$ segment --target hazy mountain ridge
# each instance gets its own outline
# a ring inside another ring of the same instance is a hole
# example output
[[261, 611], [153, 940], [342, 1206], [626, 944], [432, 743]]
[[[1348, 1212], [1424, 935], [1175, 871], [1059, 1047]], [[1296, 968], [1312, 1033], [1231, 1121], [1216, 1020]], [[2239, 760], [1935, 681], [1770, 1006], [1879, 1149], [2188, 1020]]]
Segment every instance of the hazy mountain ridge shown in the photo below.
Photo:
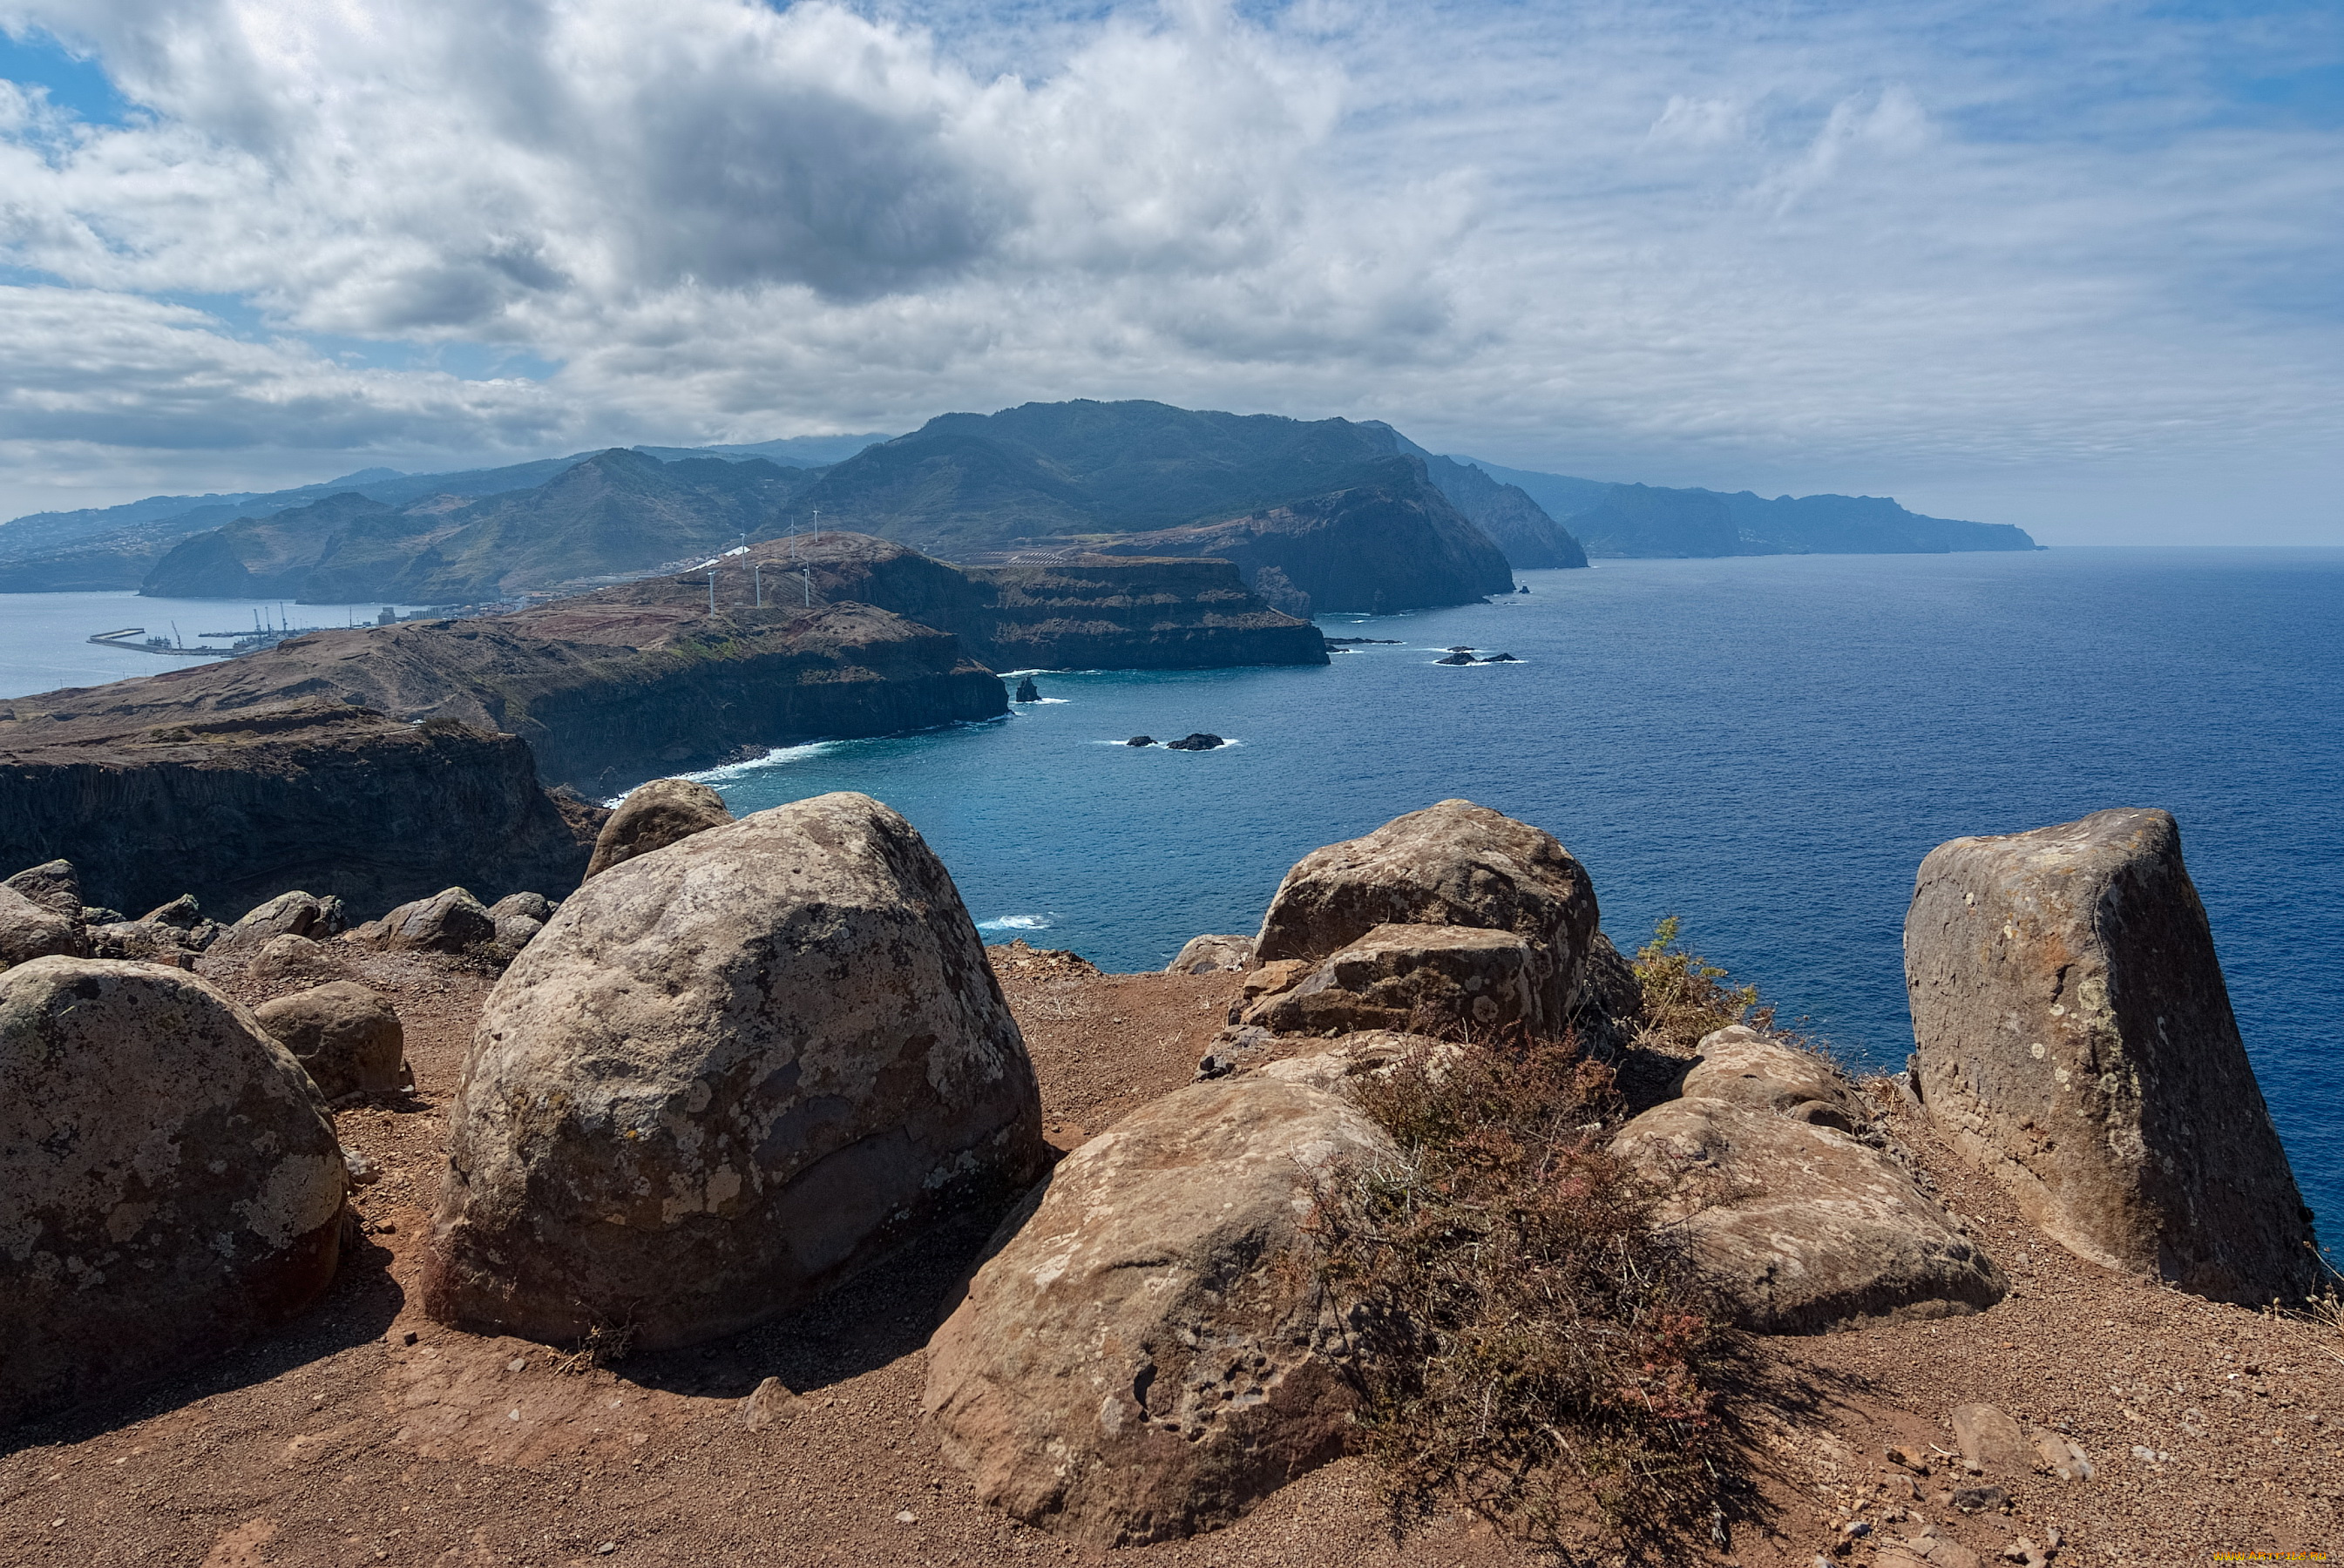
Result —
[[1566, 520], [1594, 556], [1714, 556], [1795, 553], [1930, 553], [2036, 548], [2031, 535], [2014, 525], [1939, 518], [1910, 511], [1891, 498], [1826, 494], [1765, 498], [1747, 490], [1733, 493], [1612, 483], [1524, 470], [1460, 457], [1492, 477], [1521, 487], [1556, 518]]
[[[1187, 410], [1158, 403], [1074, 401], [940, 417], [899, 437], [816, 437], [702, 448], [631, 447], [441, 475], [369, 469], [327, 484], [260, 494], [151, 498], [114, 508], [36, 514], [0, 526], [0, 592], [133, 588], [158, 596], [294, 597], [311, 601], [457, 602], [654, 568], [699, 551], [819, 525], [860, 529], [950, 558], [1100, 548], [1174, 529], [1162, 548], [1187, 554], [1206, 526], [1253, 521], [1226, 536], [1250, 583], [1265, 564], [1280, 572], [1262, 590], [1288, 607], [1321, 599], [1293, 569], [1346, 605], [1355, 598], [1345, 563], [1289, 557], [1297, 538], [1321, 550], [1355, 548], [1332, 497], [1396, 500], [1400, 510], [1365, 528], [1381, 549], [1430, 550], [1460, 582], [1490, 575], [1457, 556], [1457, 523], [1488, 538], [1513, 568], [1583, 566], [1589, 557], [2028, 549], [2034, 541], [2018, 528], [1923, 517], [1883, 498], [1824, 495], [1797, 498], [1608, 483], [1430, 453], [1385, 423]], [[1400, 513], [1416, 518], [1404, 545], [1389, 525]], [[1413, 478], [1388, 468], [1395, 457], [1415, 465]], [[1414, 557], [1384, 563], [1405, 575]]]
[[246, 518], [181, 542], [157, 563], [140, 587], [150, 597], [291, 597], [305, 602], [389, 601], [440, 604], [490, 599], [581, 577], [622, 573], [764, 537], [807, 473], [762, 460], [694, 459], [672, 462], [615, 447], [563, 469], [542, 484], [465, 501], [459, 496], [432, 497], [401, 508], [353, 490], [269, 517]]

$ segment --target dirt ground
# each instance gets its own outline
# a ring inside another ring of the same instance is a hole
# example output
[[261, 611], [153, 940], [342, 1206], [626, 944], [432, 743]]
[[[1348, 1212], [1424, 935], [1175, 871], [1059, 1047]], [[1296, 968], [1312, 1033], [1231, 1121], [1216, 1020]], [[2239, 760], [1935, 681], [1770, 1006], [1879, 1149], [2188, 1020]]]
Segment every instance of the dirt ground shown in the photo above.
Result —
[[[1098, 1556], [980, 1506], [918, 1418], [926, 1341], [937, 1305], [985, 1240], [982, 1220], [933, 1237], [809, 1309], [718, 1344], [575, 1371], [547, 1346], [451, 1332], [415, 1310], [416, 1249], [436, 1187], [446, 1109], [490, 975], [448, 960], [353, 952], [343, 970], [393, 996], [405, 1021], [416, 1092], [399, 1103], [338, 1112], [341, 1138], [381, 1172], [359, 1196], [366, 1235], [327, 1302], [290, 1329], [126, 1401], [0, 1435], [0, 1563], [250, 1568], [283, 1564], [909, 1564], [1089, 1561]], [[1881, 1102], [1940, 1193], [2019, 1283], [2012, 1300], [1978, 1317], [1762, 1342], [1771, 1401], [1750, 1412], [1755, 1495], [1724, 1550], [1690, 1543], [1663, 1562], [1860, 1568], [1932, 1523], [1931, 1568], [2059, 1533], [2058, 1564], [2194, 1564], [2228, 1552], [2344, 1551], [2344, 1338], [2332, 1328], [2211, 1304], [2083, 1264], [2023, 1223], [1996, 1188], [1958, 1164], [1917, 1116], [1884, 1090]], [[1034, 1055], [1051, 1141], [1068, 1149], [1144, 1101], [1188, 1081], [1235, 990], [1236, 976], [1100, 975], [1077, 961], [1015, 947], [994, 957]], [[1485, 1524], [1451, 1519], [1394, 1540], [1368, 1462], [1351, 1458], [1290, 1485], [1230, 1530], [1110, 1555], [1140, 1565], [1480, 1565], [1534, 1560]], [[2072, 1435], [2098, 1468], [2092, 1481], [2002, 1477], [2013, 1511], [1970, 1517], [1948, 1506], [1949, 1409], [1976, 1400]], [[763, 1425], [743, 1418], [743, 1400], [770, 1376], [797, 1392]], [[315, 980], [259, 986], [227, 972], [216, 978], [248, 1002]], [[1889, 1444], [1921, 1457], [1925, 1476], [1886, 1463]]]

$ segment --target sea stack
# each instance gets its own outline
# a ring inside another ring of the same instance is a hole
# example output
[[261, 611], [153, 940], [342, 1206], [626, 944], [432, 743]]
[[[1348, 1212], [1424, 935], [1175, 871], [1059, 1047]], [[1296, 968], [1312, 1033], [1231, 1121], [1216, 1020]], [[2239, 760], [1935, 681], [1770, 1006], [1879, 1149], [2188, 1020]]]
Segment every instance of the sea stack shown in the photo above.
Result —
[[2010, 1188], [2023, 1213], [2078, 1255], [2110, 1267], [2150, 1274], [2208, 1298], [2254, 1304], [2301, 1297], [2317, 1284], [2312, 1225], [2243, 1048], [2203, 908], [2185, 869], [2176, 820], [2162, 809], [2112, 809], [2028, 833], [1951, 840], [1923, 860], [1904, 930], [1905, 967], [1916, 1043], [1915, 1088], [1965, 1157]]

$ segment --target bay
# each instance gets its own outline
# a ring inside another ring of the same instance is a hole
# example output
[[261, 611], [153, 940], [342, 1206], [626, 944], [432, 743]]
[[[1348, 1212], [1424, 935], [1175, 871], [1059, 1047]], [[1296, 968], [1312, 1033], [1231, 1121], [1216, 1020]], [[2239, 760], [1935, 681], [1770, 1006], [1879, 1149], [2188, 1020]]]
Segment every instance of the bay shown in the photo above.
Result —
[[[870, 792], [906, 814], [944, 857], [988, 938], [1071, 948], [1110, 970], [1159, 968], [1192, 934], [1254, 930], [1281, 874], [1301, 854], [1443, 798], [1466, 797], [1551, 829], [1589, 867], [1613, 938], [1632, 949], [1664, 914], [1682, 916], [1686, 940], [1861, 1064], [1894, 1070], [1912, 1049], [1901, 966], [1901, 923], [1919, 859], [1946, 838], [2028, 829], [2112, 806], [2163, 806], [2178, 818], [2253, 1062], [2311, 1205], [2344, 1216], [2344, 1142], [2326, 1044], [2344, 1007], [2344, 549], [2105, 549], [2018, 554], [1604, 562], [1592, 570], [1519, 573], [1532, 592], [1490, 604], [1388, 618], [1322, 618], [1328, 634], [1404, 639], [1338, 656], [1330, 668], [1038, 675], [1046, 700], [995, 722], [893, 739], [800, 747], [707, 776], [740, 813], [842, 788]], [[1170, 739], [1201, 729], [1236, 742], [1201, 754], [1119, 745], [1134, 733]], [[1522, 663], [1441, 668], [1432, 661], [1452, 643], [1515, 653]]]
[[258, 615], [265, 625], [337, 628], [349, 624], [372, 624], [382, 607], [379, 601], [361, 605], [301, 605], [281, 600], [153, 598], [121, 591], [0, 595], [0, 699], [71, 687], [98, 685], [209, 661], [202, 658], [151, 654], [138, 648], [94, 645], [86, 640], [90, 636], [136, 626], [154, 636], [177, 636], [190, 647], [201, 646], [200, 631], [251, 632]]

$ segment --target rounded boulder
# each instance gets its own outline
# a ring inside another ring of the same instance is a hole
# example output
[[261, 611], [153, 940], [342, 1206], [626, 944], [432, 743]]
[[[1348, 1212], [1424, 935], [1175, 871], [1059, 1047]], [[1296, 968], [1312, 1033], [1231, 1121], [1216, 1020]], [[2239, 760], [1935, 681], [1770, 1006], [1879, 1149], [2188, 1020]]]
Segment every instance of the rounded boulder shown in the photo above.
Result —
[[363, 985], [349, 981], [336, 981], [266, 1001], [254, 1010], [262, 1028], [295, 1056], [328, 1100], [353, 1093], [393, 1094], [404, 1086], [403, 1029], [390, 1000]]
[[589, 879], [623, 862], [670, 846], [693, 835], [730, 824], [733, 819], [719, 793], [702, 783], [677, 779], [661, 779], [645, 783], [630, 793], [612, 812], [599, 832], [586, 874]]
[[1255, 957], [1264, 967], [1281, 960], [1324, 960], [1384, 925], [1448, 925], [1513, 932], [1530, 942], [1536, 1015], [1550, 1021], [1570, 1018], [1586, 998], [1588, 960], [1599, 933], [1599, 910], [1591, 881], [1583, 867], [1550, 833], [1464, 799], [1450, 799], [1394, 819], [1369, 835], [1317, 849], [1296, 864], [1279, 885], [1255, 944]]
[[687, 1343], [728, 1333], [805, 1301], [960, 1203], [995, 1201], [1032, 1181], [1045, 1165], [1038, 1094], [1025, 1045], [949, 874], [905, 819], [868, 797], [841, 792], [765, 811], [613, 867], [584, 884], [515, 960], [488, 999], [451, 1115], [449, 1164], [425, 1267], [425, 1307], [434, 1317], [556, 1342], [625, 1325], [646, 1348]]
[[203, 1359], [301, 1312], [328, 1286], [338, 1262], [347, 1183], [342, 1154], [317, 1090], [297, 1062], [241, 1008], [197, 977], [157, 965], [47, 957], [0, 974], [0, 1425], [126, 1388]]

